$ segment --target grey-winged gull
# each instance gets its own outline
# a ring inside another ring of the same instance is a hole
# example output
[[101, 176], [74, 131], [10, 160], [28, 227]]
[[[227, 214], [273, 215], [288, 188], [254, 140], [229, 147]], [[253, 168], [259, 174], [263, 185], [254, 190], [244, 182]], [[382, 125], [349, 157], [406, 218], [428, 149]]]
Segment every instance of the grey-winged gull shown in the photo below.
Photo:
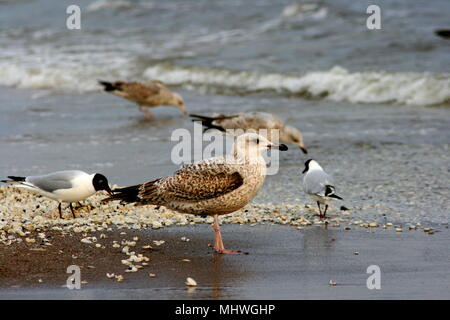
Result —
[[98, 173], [90, 174], [77, 170], [68, 170], [64, 171], [59, 171], [44, 175], [23, 177], [13, 176], [8, 176], [9, 180], [0, 180], [2, 182], [11, 184], [16, 187], [22, 188], [41, 195], [59, 202], [58, 209], [60, 217], [62, 219], [61, 202], [68, 202], [73, 216], [75, 217], [72, 205], [72, 202], [82, 201], [91, 196], [98, 191], [103, 190], [107, 191], [112, 196], [112, 192], [109, 186], [107, 178], [103, 175]]
[[[335, 188], [333, 178], [323, 170], [321, 166], [314, 160], [310, 159], [305, 162], [305, 168], [302, 173], [306, 173], [303, 179], [303, 189], [312, 199], [316, 201], [319, 209], [320, 218], [326, 218], [326, 212], [328, 208], [328, 203], [331, 199], [335, 199], [344, 200], [335, 193]], [[320, 204], [325, 204], [325, 208], [323, 214], [322, 212]]]

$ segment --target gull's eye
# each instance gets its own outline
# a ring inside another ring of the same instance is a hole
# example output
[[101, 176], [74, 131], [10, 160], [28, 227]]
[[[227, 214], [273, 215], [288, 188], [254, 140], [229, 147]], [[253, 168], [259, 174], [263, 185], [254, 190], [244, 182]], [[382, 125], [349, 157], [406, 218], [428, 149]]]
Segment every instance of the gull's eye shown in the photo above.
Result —
[[260, 141], [258, 137], [255, 141], [257, 145], [258, 144], [259, 144]]

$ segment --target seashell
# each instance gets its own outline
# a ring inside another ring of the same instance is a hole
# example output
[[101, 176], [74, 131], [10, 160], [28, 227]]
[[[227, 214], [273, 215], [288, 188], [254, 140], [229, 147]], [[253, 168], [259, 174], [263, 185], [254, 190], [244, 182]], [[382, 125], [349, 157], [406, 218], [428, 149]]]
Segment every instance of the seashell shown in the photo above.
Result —
[[149, 273], [149, 277], [151, 278], [155, 278], [156, 276], [157, 275], [153, 273]]
[[112, 278], [116, 276], [115, 275], [114, 273], [106, 273], [106, 275], [108, 278]]
[[165, 242], [166, 241], [162, 240], [157, 241], [159, 240], [155, 240], [153, 241], [155, 245], [159, 246], [165, 243]]
[[186, 280], [185, 284], [188, 286], [197, 286], [197, 282], [193, 279], [194, 278], [188, 277]]
[[395, 230], [397, 232], [402, 232], [403, 231], [402, 228], [397, 227]]
[[373, 221], [369, 223], [369, 227], [378, 227], [378, 224], [374, 221]]
[[124, 271], [127, 272], [136, 272], [139, 270], [135, 267], [137, 266], [128, 266], [130, 267], [126, 270]]
[[80, 240], [82, 243], [88, 244], [92, 244], [92, 241], [86, 238], [84, 238]]
[[125, 278], [121, 275], [116, 275], [115, 277], [117, 282], [122, 282], [124, 279]]
[[329, 283], [330, 286], [336, 286], [337, 285], [336, 281], [330, 280]]

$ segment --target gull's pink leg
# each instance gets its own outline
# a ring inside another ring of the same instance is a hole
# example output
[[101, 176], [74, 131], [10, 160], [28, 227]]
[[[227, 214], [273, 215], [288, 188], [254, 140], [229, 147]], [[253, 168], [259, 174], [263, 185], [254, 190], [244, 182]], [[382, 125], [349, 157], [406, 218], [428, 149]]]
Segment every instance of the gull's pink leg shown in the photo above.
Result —
[[222, 254], [240, 254], [243, 252], [239, 251], [225, 249], [222, 239], [220, 226], [219, 223], [218, 215], [214, 215], [214, 222], [212, 225], [213, 229], [215, 233], [215, 239], [214, 246], [213, 248], [215, 252]]
[[148, 119], [152, 119], [154, 116], [155, 115], [148, 110], [149, 109], [144, 109], [140, 104], [138, 107], [140, 111], [146, 114]]

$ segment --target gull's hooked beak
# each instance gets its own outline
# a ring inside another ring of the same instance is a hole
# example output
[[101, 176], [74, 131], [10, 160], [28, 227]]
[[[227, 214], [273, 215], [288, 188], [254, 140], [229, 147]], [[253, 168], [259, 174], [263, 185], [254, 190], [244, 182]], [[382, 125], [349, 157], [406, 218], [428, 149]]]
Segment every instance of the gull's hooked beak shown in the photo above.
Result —
[[266, 147], [269, 149], [274, 149], [282, 151], [287, 151], [288, 149], [288, 147], [284, 144], [271, 144]]

